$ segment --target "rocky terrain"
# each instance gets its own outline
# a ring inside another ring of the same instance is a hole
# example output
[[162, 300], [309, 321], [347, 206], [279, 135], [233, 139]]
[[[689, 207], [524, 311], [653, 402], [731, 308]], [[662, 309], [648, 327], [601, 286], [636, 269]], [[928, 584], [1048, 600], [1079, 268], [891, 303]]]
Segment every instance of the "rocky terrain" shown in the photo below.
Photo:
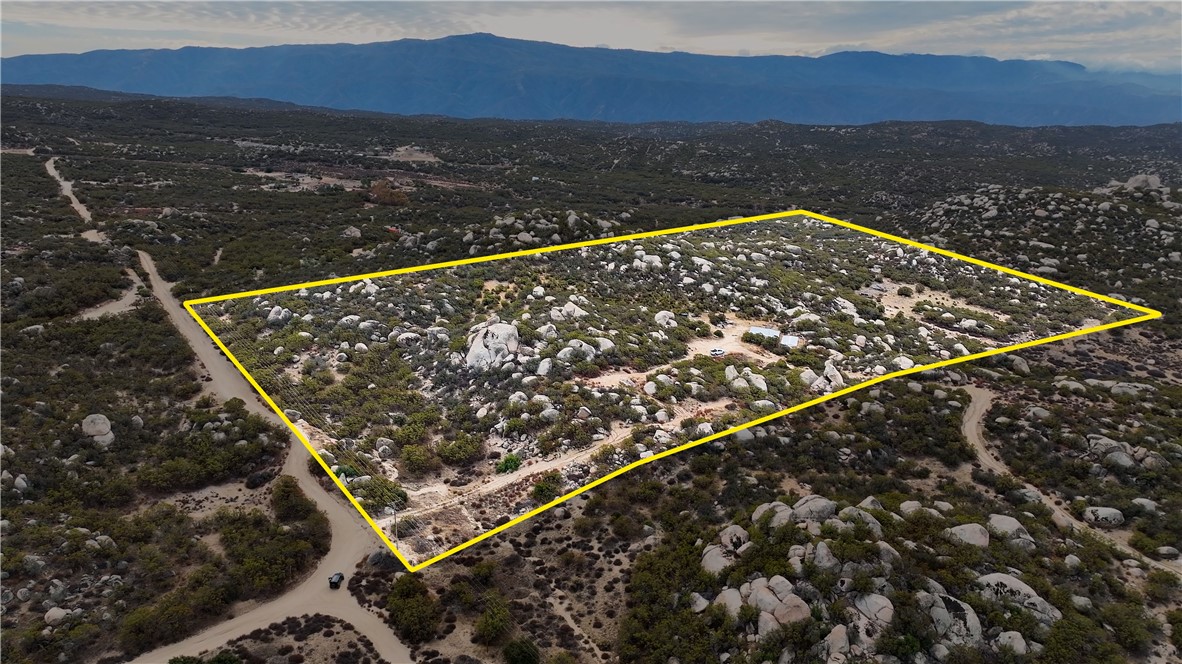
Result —
[[[197, 311], [300, 426], [317, 439], [320, 454], [417, 564], [623, 466], [876, 376], [1130, 316], [1083, 296], [802, 217], [789, 217], [471, 265], [307, 287], [198, 305]], [[522, 226], [511, 217], [497, 218], [493, 233], [506, 226]], [[532, 242], [530, 231], [521, 231], [513, 243]], [[570, 211], [567, 226], [583, 221]]]
[[[352, 593], [388, 621], [392, 633], [364, 630], [376, 647], [398, 635], [422, 662], [720, 661], [1171, 662], [1182, 638], [1178, 577], [1182, 360], [1178, 257], [1178, 126], [1021, 129], [965, 123], [895, 123], [861, 126], [522, 123], [354, 116], [137, 99], [69, 100], [4, 94], [1, 288], [3, 445], [2, 653], [6, 662], [117, 661], [223, 620], [299, 584], [300, 572], [270, 574], [312, 547], [316, 524], [285, 521], [272, 500], [286, 432], [256, 420], [203, 358], [217, 349], [188, 342], [157, 302], [247, 290], [805, 207], [1161, 310], [1158, 321], [887, 382], [632, 471], [412, 575], [356, 529], [332, 541], [360, 549], [341, 565]], [[432, 499], [414, 486], [439, 480], [444, 492], [478, 485], [476, 469], [507, 482], [504, 505], [528, 505], [594, 473], [670, 444], [707, 421], [721, 425], [808, 392], [829, 361], [846, 384], [896, 359], [875, 337], [918, 363], [1057, 329], [1088, 314], [997, 281], [985, 289], [916, 278], [924, 257], [878, 245], [861, 254], [816, 250], [801, 238], [801, 254], [756, 252], [826, 271], [832, 291], [790, 281], [794, 294], [765, 303], [756, 260], [717, 262], [707, 274], [655, 242], [602, 256], [593, 278], [618, 289], [642, 275], [694, 278], [680, 303], [650, 289], [613, 308], [576, 283], [526, 283], [480, 270], [414, 303], [472, 307], [467, 320], [441, 309], [374, 309], [391, 284], [375, 282], [378, 293], [320, 288], [333, 297], [244, 300], [245, 340], [274, 342], [251, 361], [283, 368], [326, 399], [302, 405], [284, 393], [368, 509]], [[206, 641], [204, 661], [374, 654], [338, 643], [348, 626], [293, 614], [283, 637], [268, 627], [230, 651]], [[531, 473], [548, 456], [541, 446], [600, 433], [570, 422], [586, 416], [640, 427], [613, 452], [572, 465], [580, 478]], [[480, 380], [489, 398], [424, 407], [439, 389], [471, 396], [421, 370], [436, 363]], [[783, 355], [742, 338], [757, 321], [785, 329], [802, 343]], [[717, 412], [680, 413], [695, 382], [716, 393]], [[410, 144], [436, 160], [385, 159]], [[822, 320], [792, 326], [792, 307], [803, 305]], [[398, 534], [438, 535], [408, 515]], [[724, 310], [706, 311], [727, 285], [734, 294]], [[290, 611], [315, 614], [330, 602], [302, 601]], [[365, 428], [390, 412], [403, 416], [375, 432]], [[294, 354], [324, 359], [306, 374]], [[69, 182], [84, 219], [50, 171]], [[629, 395], [608, 408], [591, 393]], [[399, 474], [384, 483], [366, 462]], [[143, 268], [146, 255], [160, 268], [155, 280]], [[109, 304], [109, 316], [82, 316]]]

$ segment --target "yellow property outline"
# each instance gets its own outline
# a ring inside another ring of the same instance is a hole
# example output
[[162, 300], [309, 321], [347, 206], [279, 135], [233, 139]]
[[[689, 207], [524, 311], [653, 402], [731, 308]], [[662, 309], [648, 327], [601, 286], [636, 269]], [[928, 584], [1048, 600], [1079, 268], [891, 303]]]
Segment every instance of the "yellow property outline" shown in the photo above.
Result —
[[[633, 469], [677, 453], [894, 378], [1105, 330], [1160, 318], [1161, 312], [1100, 294], [880, 231], [804, 210], [794, 210], [667, 229], [455, 260], [425, 265], [187, 300], [182, 304], [280, 418], [304, 445], [359, 513], [409, 571], [417, 571], [480, 542]], [[419, 564], [411, 564], [362, 507], [307, 439], [255, 380], [228, 348], [192, 308], [197, 305], [253, 296], [437, 269], [686, 232], [789, 217], [803, 216], [991, 269], [1135, 311], [1143, 315], [1056, 335], [888, 373], [659, 453], [629, 464], [429, 559]]]

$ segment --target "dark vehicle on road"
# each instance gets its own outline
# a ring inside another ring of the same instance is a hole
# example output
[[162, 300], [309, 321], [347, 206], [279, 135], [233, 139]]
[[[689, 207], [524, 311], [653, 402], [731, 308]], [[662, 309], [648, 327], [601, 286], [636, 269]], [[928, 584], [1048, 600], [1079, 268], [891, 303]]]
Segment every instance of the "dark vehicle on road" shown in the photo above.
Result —
[[337, 572], [329, 577], [329, 585], [331, 589], [339, 589], [344, 578], [344, 574], [340, 572]]

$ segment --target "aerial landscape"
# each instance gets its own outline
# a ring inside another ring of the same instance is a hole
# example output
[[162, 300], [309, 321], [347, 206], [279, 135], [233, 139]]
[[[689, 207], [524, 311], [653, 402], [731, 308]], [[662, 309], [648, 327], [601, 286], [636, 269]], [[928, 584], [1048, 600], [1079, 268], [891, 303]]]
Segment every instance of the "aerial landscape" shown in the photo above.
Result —
[[[317, 286], [316, 282], [273, 293], [194, 303], [196, 315], [278, 406], [365, 512], [396, 539], [395, 551], [413, 565], [440, 558], [459, 544], [627, 465], [704, 439], [716, 433], [836, 391], [930, 363], [971, 356], [1067, 331], [1075, 321], [1080, 331], [1122, 320], [1096, 300], [802, 216], [689, 230], [473, 264]], [[519, 224], [510, 216], [494, 218], [495, 229]], [[514, 243], [534, 243], [530, 231], [515, 234]], [[566, 225], [586, 223], [571, 211]]]
[[[1166, 4], [946, 3], [436, 4], [410, 3], [5, 3], [0, 138], [0, 657], [4, 662], [569, 664], [593, 662], [716, 663], [1164, 663], [1182, 661], [1182, 7]], [[969, 43], [993, 25], [998, 39]]]

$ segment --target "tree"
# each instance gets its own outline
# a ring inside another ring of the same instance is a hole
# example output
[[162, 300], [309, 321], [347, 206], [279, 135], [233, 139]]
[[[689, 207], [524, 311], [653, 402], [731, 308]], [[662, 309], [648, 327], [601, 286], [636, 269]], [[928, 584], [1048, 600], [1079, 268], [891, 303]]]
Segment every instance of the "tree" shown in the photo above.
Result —
[[441, 609], [437, 600], [431, 595], [429, 590], [417, 575], [407, 574], [395, 580], [387, 600], [387, 608], [391, 621], [401, 637], [413, 643], [421, 643], [434, 638], [441, 619]]
[[316, 511], [316, 506], [302, 491], [294, 477], [283, 475], [276, 480], [272, 492], [271, 503], [277, 519], [281, 521], [292, 521], [305, 519]]
[[413, 475], [420, 475], [436, 469], [439, 464], [438, 460], [432, 453], [430, 449], [422, 445], [407, 445], [402, 449], [401, 456], [401, 460], [404, 470]]

